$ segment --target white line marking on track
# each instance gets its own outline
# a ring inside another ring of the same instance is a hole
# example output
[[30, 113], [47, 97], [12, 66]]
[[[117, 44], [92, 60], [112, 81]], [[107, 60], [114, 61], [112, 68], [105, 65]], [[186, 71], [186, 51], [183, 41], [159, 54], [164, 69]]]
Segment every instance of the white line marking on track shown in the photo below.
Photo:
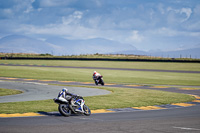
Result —
[[90, 120], [99, 121], [103, 121], [105, 120], [91, 118], [79, 118], [77, 119], [86, 120]]
[[27, 83], [39, 85], [47, 85], [49, 84], [35, 82], [24, 82]]
[[200, 130], [200, 129], [193, 128], [181, 127], [174, 127], [172, 128], [176, 128], [184, 130]]

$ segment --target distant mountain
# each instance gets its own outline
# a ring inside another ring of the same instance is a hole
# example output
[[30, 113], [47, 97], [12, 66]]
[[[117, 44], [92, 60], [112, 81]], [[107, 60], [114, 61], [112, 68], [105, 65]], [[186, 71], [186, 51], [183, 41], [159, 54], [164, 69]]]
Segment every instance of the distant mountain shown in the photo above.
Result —
[[60, 38], [50, 38], [46, 40], [46, 42], [51, 43], [63, 48], [63, 53], [71, 55], [72, 54], [92, 54], [99, 53], [103, 54], [108, 53], [112, 53], [116, 51], [123, 50], [135, 50], [137, 49], [133, 46], [129, 44], [123, 44], [118, 42], [105, 39], [99, 38], [90, 39], [84, 40], [71, 40]]
[[48, 53], [56, 55], [68, 55], [91, 54], [100, 53], [102, 54], [107, 53], [111, 53], [116, 51], [125, 50], [135, 50], [137, 49], [133, 46], [128, 44], [124, 44], [114, 41], [104, 39], [100, 38], [91, 39], [83, 40], [70, 40], [62, 38], [58, 38], [54, 37], [49, 38], [45, 41], [43, 41], [24, 36], [20, 35], [11, 35], [0, 39], [0, 52], [7, 52], [12, 53], [10, 52], [19, 53]]
[[182, 50], [170, 51], [166, 51], [162, 52], [164, 51], [157, 52], [153, 52], [149, 53], [150, 55], [155, 56], [165, 57], [174, 58], [200, 58], [200, 46], [196, 48]]
[[120, 43], [116, 41], [109, 40], [100, 38], [89, 39], [83, 40], [71, 40], [62, 38], [54, 37], [48, 38], [44, 41], [20, 35], [11, 35], [0, 39], [0, 52], [9, 53], [47, 53], [55, 55], [72, 55], [89, 54], [93, 54], [97, 53], [104, 54], [130, 54], [139, 55], [156, 56], [174, 58], [191, 58], [200, 58], [200, 44], [195, 46], [195, 48], [181, 50], [171, 51], [164, 51], [156, 50], [147, 52], [139, 50], [138, 50], [133, 46], [129, 44], [124, 43]]
[[52, 53], [50, 52], [54, 50], [55, 45], [51, 44], [38, 40], [24, 36], [20, 35], [9, 35], [11, 36], [7, 36], [1, 39], [0, 40], [0, 52], [7, 52], [12, 53], [10, 52], [19, 53]]
[[183, 50], [167, 51], [156, 50], [152, 51], [152, 50], [147, 52], [138, 50], [134, 50], [120, 51], [114, 52], [111, 54], [127, 54], [140, 55], [153, 56], [158, 57], [173, 58], [200, 58], [200, 45], [199, 47], [188, 49]]

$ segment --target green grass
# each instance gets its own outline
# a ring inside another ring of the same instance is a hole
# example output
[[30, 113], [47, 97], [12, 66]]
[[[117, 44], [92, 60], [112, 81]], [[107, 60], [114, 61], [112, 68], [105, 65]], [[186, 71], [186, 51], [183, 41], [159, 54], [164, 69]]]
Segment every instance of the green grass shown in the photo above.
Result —
[[0, 96], [13, 95], [23, 93], [23, 92], [19, 90], [15, 90], [11, 89], [0, 88]]
[[[200, 85], [200, 74], [190, 73], [181, 73], [159, 72], [154, 72], [132, 71], [109, 70], [96, 69], [99, 72], [104, 76], [104, 79], [106, 83], [129, 84], [154, 84], [175, 85]], [[41, 79], [51, 80], [66, 81], [66, 80], [70, 81], [85, 82], [93, 82], [92, 77], [93, 69], [84, 69], [62, 68], [55, 68], [33, 67], [23, 67], [15, 66], [17, 67], [9, 66], [0, 66], [0, 75], [4, 77], [28, 78], [33, 79], [38, 79], [43, 80]]]
[[[100, 87], [98, 88], [105, 89], [114, 93], [108, 95], [85, 97], [86, 103], [91, 109], [102, 109], [117, 108], [134, 107], [154, 105], [166, 104], [192, 101], [194, 98], [188, 95], [160, 91], [150, 90], [144, 90], [125, 88], [114, 88]], [[111, 70], [95, 69], [97, 71], [101, 73], [104, 77], [105, 83], [132, 84], [152, 84], [175, 85], [200, 85], [200, 74], [190, 73], [181, 73], [159, 72], [130, 71]], [[19, 64], [34, 64], [38, 65], [61, 66], [93, 67], [125, 68], [146, 69], [174, 70], [200, 71], [200, 63], [166, 63], [144, 62], [133, 62], [101, 61], [63, 61], [55, 60], [57, 61], [41, 60], [0, 60], [0, 64], [2, 63]], [[92, 78], [92, 74], [94, 69], [84, 69], [62, 68], [29, 67], [13, 66], [0, 66], [0, 77], [9, 77], [24, 78], [46, 80], [68, 81], [87, 82], [93, 82]], [[44, 100], [42, 101], [30, 101], [26, 102], [6, 103], [0, 103], [0, 113], [15, 113], [36, 112], [41, 111], [46, 112], [57, 111], [57, 105], [51, 100]]]
[[196, 71], [200, 71], [200, 63], [183, 63], [157, 62], [134, 62], [116, 61], [79, 61], [55, 60], [0, 60], [0, 63], [17, 64], [31, 64], [38, 65], [57, 66], [68, 66], [87, 67], [100, 67], [119, 68], [124, 68], [143, 69], [151, 69], [168, 70], [179, 70]]
[[[142, 90], [138, 89], [122, 88], [116, 88], [100, 87], [100, 89], [104, 89], [112, 92], [113, 93], [107, 95], [95, 96], [85, 97], [86, 105], [88, 105], [92, 110], [97, 109], [106, 109], [117, 108], [136, 107], [153, 105], [157, 105], [168, 104], [173, 103], [186, 102], [194, 100], [194, 97], [184, 94], [182, 94], [167, 92], [152, 90]], [[53, 102], [53, 100], [49, 99], [51, 100], [33, 101], [22, 102], [6, 103], [0, 103], [0, 113], [16, 113], [37, 112], [41, 112], [39, 111], [45, 112], [58, 111], [57, 107], [59, 106]]]
[[117, 108], [136, 107], [144, 106], [159, 105], [175, 103], [183, 102], [187, 102], [193, 100], [194, 98], [188, 95], [175, 93], [161, 91], [140, 89], [122, 88], [103, 88], [103, 87], [101, 88], [114, 92], [110, 95], [87, 97], [85, 99], [87, 102], [88, 106], [92, 108], [93, 109], [102, 109]]

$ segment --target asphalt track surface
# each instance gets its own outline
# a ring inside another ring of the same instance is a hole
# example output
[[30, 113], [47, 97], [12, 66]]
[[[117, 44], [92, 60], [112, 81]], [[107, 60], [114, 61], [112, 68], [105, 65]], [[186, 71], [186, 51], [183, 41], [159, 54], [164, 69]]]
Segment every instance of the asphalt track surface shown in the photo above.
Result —
[[[125, 111], [121, 111], [112, 113], [108, 113], [92, 114], [91, 116], [77, 115], [73, 115], [69, 117], [64, 117], [57, 113], [51, 113], [43, 112], [46, 116], [28, 117], [6, 118], [0, 118], [0, 133], [33, 133], [37, 132], [48, 133], [62, 132], [77, 133], [87, 132], [92, 133], [128, 133], [132, 132], [137, 133], [177, 133], [181, 132], [188, 133], [200, 133], [200, 104], [195, 104], [194, 106], [184, 107], [170, 108], [162, 110], [145, 110]], [[199, 95], [200, 97], [200, 90], [181, 90], [176, 87], [162, 88], [143, 86], [132, 86], [118, 85], [112, 84], [110, 85], [105, 85], [108, 87], [123, 87], [145, 89], [150, 89], [167, 91], [181, 93]], [[72, 82], [68, 83], [66, 82], [50, 81], [46, 81], [30, 80], [34, 83], [22, 83], [25, 84], [35, 84], [39, 83], [38, 85], [50, 83], [56, 84], [79, 85], [94, 86], [94, 83], [82, 83]], [[12, 80], [20, 82], [29, 82], [24, 79], [11, 79], [0, 78], [4, 83], [6, 79], [7, 80]], [[58, 90], [60, 90], [59, 86]], [[56, 93], [57, 95], [57, 89]]]
[[6, 118], [0, 119], [0, 132], [5, 133], [53, 133], [57, 132], [66, 133], [80, 133], [84, 132], [95, 133], [128, 133], [132, 132], [137, 133], [177, 133], [181, 132], [188, 133], [200, 133], [200, 114], [199, 112], [200, 106], [193, 106], [188, 108], [181, 108], [165, 110], [142, 111], [130, 112], [113, 113], [99, 114], [93, 114], [89, 117], [83, 116], [74, 116], [66, 117], [58, 116], [52, 115], [54, 116], [23, 118]]
[[30, 82], [15, 82], [1, 81], [0, 79], [0, 87], [2, 88], [11, 89], [15, 89], [23, 91], [24, 93], [19, 94], [15, 95], [1, 96], [0, 99], [0, 103], [11, 102], [30, 101], [39, 100], [43, 100], [56, 98], [59, 92], [60, 91], [64, 88], [67, 88], [69, 91], [70, 92], [74, 94], [84, 96], [82, 97], [89, 96], [102, 95], [109, 94], [110, 92], [105, 90], [99, 89], [90, 88], [78, 87], [70, 87], [62, 86], [48, 85], [44, 83]]

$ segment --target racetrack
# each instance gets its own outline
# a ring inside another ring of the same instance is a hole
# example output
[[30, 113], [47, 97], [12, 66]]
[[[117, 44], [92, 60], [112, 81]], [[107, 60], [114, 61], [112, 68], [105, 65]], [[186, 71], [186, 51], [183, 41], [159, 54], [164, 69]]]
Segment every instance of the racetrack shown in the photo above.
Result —
[[[126, 110], [113, 113], [108, 113], [92, 114], [91, 116], [73, 115], [75, 116], [65, 117], [61, 116], [57, 113], [48, 113], [42, 112], [47, 115], [40, 117], [32, 117], [10, 118], [0, 118], [0, 132], [6, 132], [25, 133], [29, 132], [33, 133], [38, 132], [50, 133], [61, 132], [74, 132], [78, 133], [87, 132], [93, 132], [102, 133], [100, 132], [108, 133], [113, 132], [117, 133], [132, 132], [140, 132], [157, 133], [164, 132], [168, 133], [181, 132], [189, 132], [191, 133], [200, 132], [200, 104], [197, 104], [193, 106], [185, 107], [170, 108], [162, 110], [140, 110], [128, 111]], [[2, 82], [1, 83], [5, 83], [5, 80], [23, 81], [23, 83], [17, 82], [8, 82], [10, 83], [33, 86], [37, 85], [43, 88], [48, 87], [52, 88], [56, 88], [53, 97], [57, 96], [57, 94], [62, 88], [61, 86], [57, 87], [44, 85], [37, 83], [56, 83], [56, 81], [37, 81], [33, 80], [34, 83], [24, 83], [29, 81], [22, 79], [17, 79], [1, 78]], [[132, 86], [116, 85], [112, 84], [106, 86], [122, 87], [120, 86], [132, 88], [148, 89], [167, 90], [169, 91], [190, 94], [200, 95], [200, 90], [181, 90], [175, 87], [167, 88], [169, 89], [144, 86]], [[90, 83], [75, 83], [77, 82], [70, 83], [66, 83], [62, 82], [63, 84], [80, 85], [95, 85]], [[72, 88], [75, 94], [76, 89]], [[49, 91], [44, 91], [45, 93]]]
[[105, 90], [99, 89], [90, 88], [78, 87], [70, 87], [62, 86], [48, 85], [43, 83], [25, 82], [16, 82], [0, 81], [0, 84], [1, 88], [11, 89], [15, 89], [23, 91], [24, 93], [19, 94], [15, 95], [1, 96], [0, 99], [0, 103], [11, 102], [28, 101], [41, 100], [52, 99], [56, 97], [57, 97], [58, 93], [64, 88], [67, 88], [71, 93], [83, 96], [87, 96], [102, 95], [109, 94], [110, 92]]
[[97, 114], [93, 114], [89, 117], [85, 116], [69, 116], [71, 117], [54, 116], [23, 118], [18, 118], [0, 119], [0, 131], [8, 133], [10, 132], [17, 133], [28, 133], [26, 132], [33, 133], [39, 132], [46, 133], [52, 133], [59, 132], [64, 133], [69, 132], [80, 133], [84, 132], [97, 133], [128, 133], [132, 132], [137, 133], [176, 133], [180, 132], [191, 133], [199, 133], [200, 129], [199, 122], [200, 124], [200, 115], [199, 111], [200, 107], [198, 104], [198, 106], [194, 106], [187, 108], [182, 108], [162, 110], [146, 111], [125, 112], [115, 113]]

